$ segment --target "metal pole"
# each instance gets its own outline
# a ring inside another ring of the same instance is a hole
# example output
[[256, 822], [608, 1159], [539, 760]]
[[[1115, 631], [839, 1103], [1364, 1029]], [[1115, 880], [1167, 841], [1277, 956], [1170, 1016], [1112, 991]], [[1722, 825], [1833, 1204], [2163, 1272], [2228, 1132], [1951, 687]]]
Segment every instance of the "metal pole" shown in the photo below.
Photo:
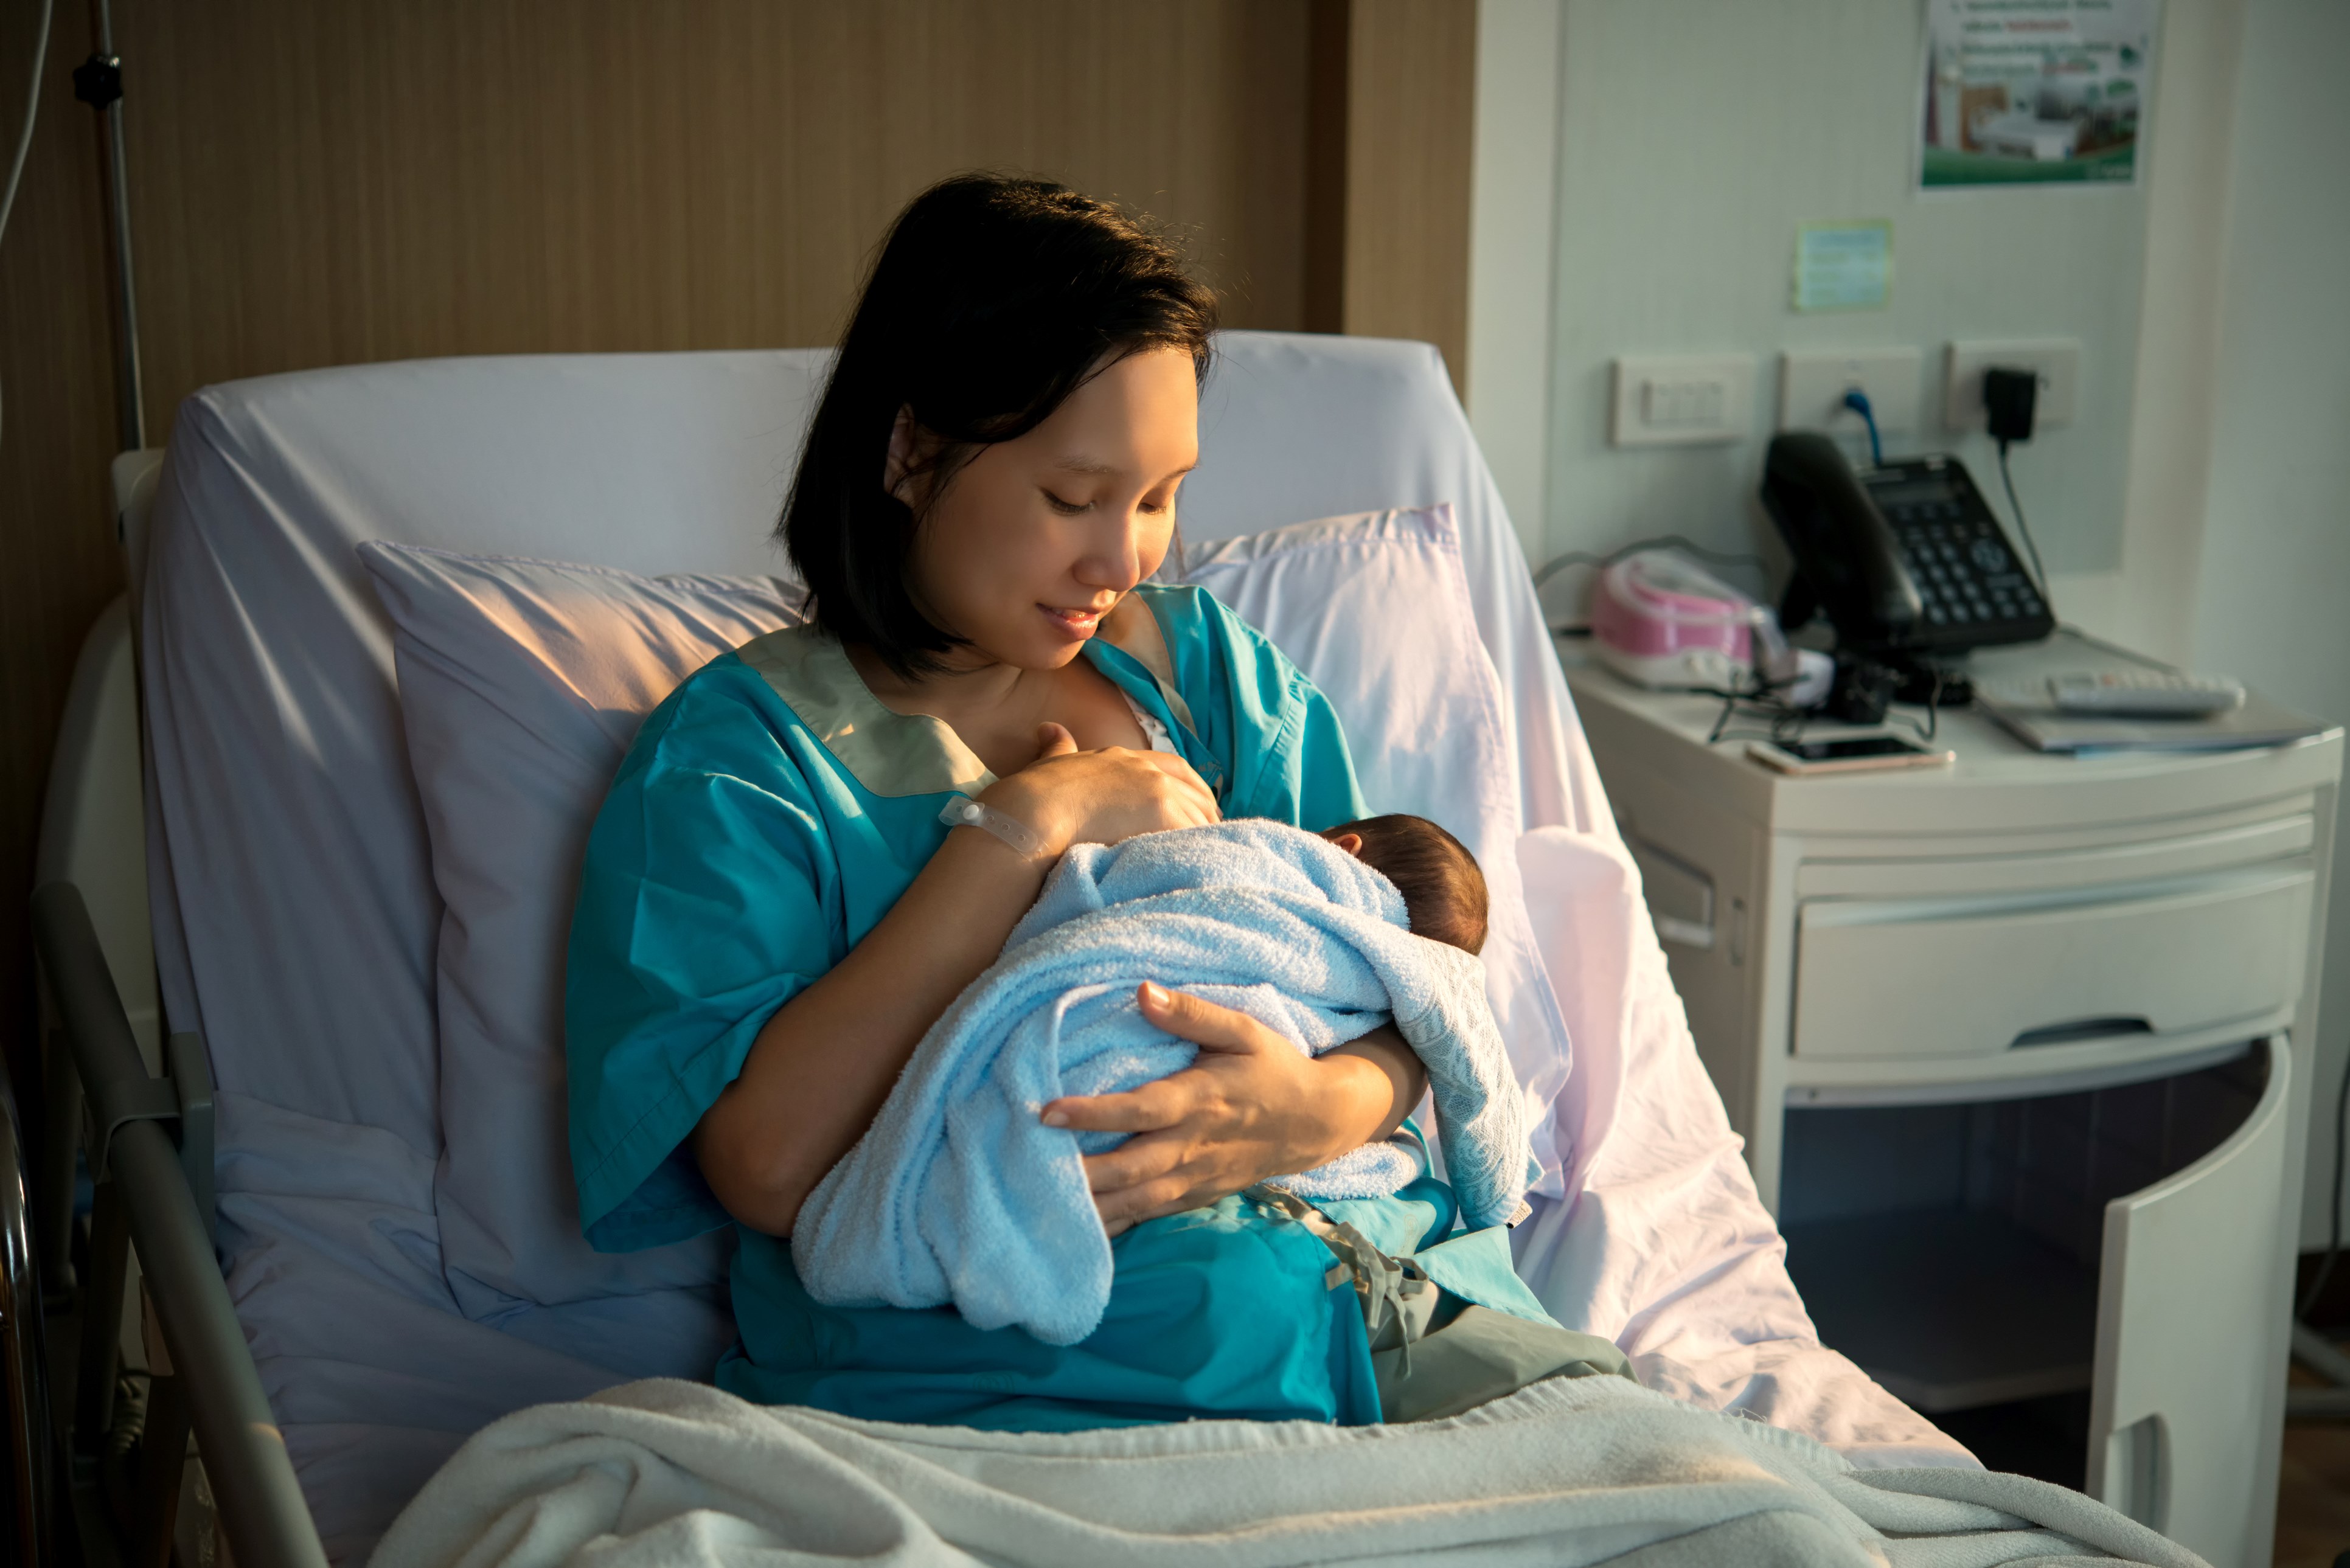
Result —
[[118, 438], [124, 452], [146, 447], [142, 387], [127, 182], [127, 151], [122, 105], [121, 64], [111, 45], [110, 0], [92, 0], [97, 51], [73, 73], [77, 97], [98, 110], [102, 118], [109, 201], [109, 223], [113, 246], [118, 367], [117, 379]]

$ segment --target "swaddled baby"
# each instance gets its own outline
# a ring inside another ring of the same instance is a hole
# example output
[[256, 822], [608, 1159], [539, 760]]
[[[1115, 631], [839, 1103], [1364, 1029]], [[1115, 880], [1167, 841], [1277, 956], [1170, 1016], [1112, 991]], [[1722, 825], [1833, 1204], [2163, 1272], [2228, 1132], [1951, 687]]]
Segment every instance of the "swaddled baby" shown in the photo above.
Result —
[[1319, 836], [1385, 876], [1401, 893], [1412, 933], [1476, 954], [1482, 951], [1487, 930], [1489, 896], [1483, 874], [1472, 854], [1450, 833], [1430, 819], [1403, 814], [1391, 814], [1341, 825]]
[[[792, 1239], [795, 1266], [816, 1300], [920, 1308], [951, 1303], [978, 1328], [1019, 1325], [1048, 1344], [1076, 1344], [1101, 1321], [1114, 1264], [1081, 1160], [1122, 1137], [1044, 1127], [1040, 1107], [1057, 1097], [1126, 1092], [1190, 1065], [1198, 1048], [1149, 1024], [1135, 1001], [1138, 985], [1151, 981], [1253, 1016], [1308, 1054], [1318, 1055], [1391, 1021], [1428, 1069], [1448, 1179], [1463, 1221], [1473, 1229], [1516, 1220], [1531, 1165], [1522, 1096], [1486, 1001], [1482, 963], [1486, 892], [1473, 857], [1444, 830], [1420, 818], [1386, 815], [1314, 834], [1271, 821], [1240, 820], [1070, 849], [989, 971], [972, 984], [924, 1037], [869, 1131], [810, 1194]], [[1395, 1194], [1425, 1172], [1416, 1149], [1393, 1141], [1369, 1146], [1278, 1184], [1306, 1199], [1374, 1199]]]

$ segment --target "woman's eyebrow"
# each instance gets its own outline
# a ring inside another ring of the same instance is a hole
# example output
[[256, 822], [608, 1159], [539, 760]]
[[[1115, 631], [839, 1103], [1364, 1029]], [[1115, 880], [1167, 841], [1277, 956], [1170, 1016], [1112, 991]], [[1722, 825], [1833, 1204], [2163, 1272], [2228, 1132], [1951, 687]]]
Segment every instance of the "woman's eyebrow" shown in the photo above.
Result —
[[[1088, 476], [1101, 476], [1117, 477], [1124, 472], [1118, 466], [1080, 455], [1073, 455], [1060, 460], [1053, 465], [1055, 470]], [[1196, 458], [1193, 462], [1170, 471], [1160, 482], [1187, 474], [1198, 466]]]

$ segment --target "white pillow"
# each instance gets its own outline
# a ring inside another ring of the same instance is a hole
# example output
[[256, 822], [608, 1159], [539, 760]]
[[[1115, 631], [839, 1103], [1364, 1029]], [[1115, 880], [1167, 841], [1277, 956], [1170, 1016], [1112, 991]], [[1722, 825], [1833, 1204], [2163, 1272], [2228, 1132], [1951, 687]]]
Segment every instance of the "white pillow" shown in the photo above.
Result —
[[[723, 1277], [723, 1237], [635, 1254], [598, 1255], [580, 1238], [566, 1137], [561, 995], [567, 923], [585, 835], [642, 716], [707, 659], [796, 618], [794, 589], [770, 579], [641, 576], [589, 566], [471, 556], [378, 542], [359, 547], [391, 619], [404, 722], [444, 912], [437, 960], [442, 1155], [436, 1184], [447, 1277], [468, 1315], [489, 1318], [519, 1298], [547, 1303], [712, 1282]], [[1544, 1129], [1565, 1067], [1565, 1036], [1533, 949], [1516, 872], [1517, 800], [1495, 674], [1478, 635], [1450, 507], [1308, 523], [1197, 548], [1185, 556], [1186, 573], [1267, 633], [1328, 694], [1350, 739], [1367, 799], [1375, 811], [1412, 811], [1442, 823], [1479, 856], [1492, 896], [1485, 963], [1496, 1013], [1529, 1094], [1529, 1127]], [[1553, 1167], [1553, 1138], [1537, 1129], [1536, 1152]]]
[[467, 1316], [490, 1319], [520, 1299], [549, 1304], [721, 1281], [729, 1241], [723, 1235], [633, 1254], [598, 1254], [581, 1236], [567, 1148], [562, 1024], [563, 958], [586, 834], [644, 717], [690, 673], [756, 636], [799, 621], [797, 588], [779, 579], [687, 576], [653, 578], [587, 566], [463, 555], [371, 541], [357, 547], [394, 627], [394, 652], [407, 745], [430, 836], [433, 878], [444, 905], [436, 958], [440, 1115], [443, 1138], [435, 1192], [446, 1278]]
[[1531, 931], [1515, 856], [1521, 824], [1516, 766], [1496, 672], [1481, 640], [1452, 506], [1441, 504], [1310, 522], [1194, 547], [1183, 556], [1184, 579], [1207, 588], [1271, 639], [1328, 697], [1342, 722], [1367, 803], [1375, 813], [1407, 812], [1433, 819], [1459, 837], [1477, 857], [1488, 882], [1491, 908], [1484, 958], [1490, 1002], [1527, 1096], [1527, 1116], [1546, 1190], [1560, 1181], [1558, 1141], [1550, 1118], [1570, 1066], [1566, 1032]]

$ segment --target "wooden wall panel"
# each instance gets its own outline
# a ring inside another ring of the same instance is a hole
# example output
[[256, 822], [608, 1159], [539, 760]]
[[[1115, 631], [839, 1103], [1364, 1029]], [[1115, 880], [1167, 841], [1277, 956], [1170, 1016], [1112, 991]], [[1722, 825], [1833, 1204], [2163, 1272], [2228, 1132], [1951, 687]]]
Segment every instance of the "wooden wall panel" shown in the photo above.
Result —
[[[161, 442], [177, 400], [206, 382], [318, 365], [440, 354], [816, 345], [833, 340], [873, 244], [906, 199], [942, 173], [979, 166], [1041, 172], [1147, 210], [1182, 232], [1237, 326], [1302, 326], [1307, 0], [115, 0], [116, 45], [123, 57], [151, 441]], [[39, 131], [0, 261], [0, 1040], [17, 1059], [32, 994], [23, 911], [51, 741], [79, 638], [120, 582], [105, 495], [114, 425], [98, 139], [90, 110], [72, 100], [68, 73], [92, 47], [84, 5], [57, 0]], [[0, 129], [12, 135], [34, 7], [0, 6]]]
[[130, 136], [151, 421], [159, 437], [178, 398], [209, 381], [307, 366], [437, 354], [809, 345], [833, 341], [871, 246], [908, 197], [945, 172], [978, 166], [1037, 171], [1145, 209], [1185, 230], [1236, 326], [1302, 324], [1305, 0], [421, 0], [395, 5], [314, 0], [118, 0], [120, 45], [135, 69]]
[[[120, 588], [120, 569], [109, 524], [106, 469], [115, 443], [98, 143], [93, 112], [72, 99], [68, 71], [91, 51], [84, 7], [58, 0], [42, 81], [43, 103], [16, 202], [0, 246], [0, 1044], [13, 1075], [30, 1093], [28, 1041], [32, 970], [26, 920], [36, 829], [53, 735], [75, 656], [92, 618]], [[18, 3], [0, 11], [0, 178], [16, 138], [36, 7]], [[19, 1108], [37, 1119], [37, 1101]]]
[[[114, 0], [116, 42], [126, 61], [126, 105], [150, 440], [161, 443], [179, 400], [208, 382], [322, 365], [447, 354], [802, 346], [833, 341], [884, 224], [921, 186], [951, 171], [985, 166], [1043, 173], [1148, 211], [1178, 230], [1223, 296], [1230, 324], [1430, 337], [1461, 376], [1464, 361], [1475, 0]], [[58, 0], [39, 133], [0, 260], [0, 1027], [14, 1054], [29, 1012], [23, 908], [51, 739], [79, 637], [120, 584], [104, 481], [115, 426], [98, 139], [90, 111], [71, 99], [68, 72], [91, 47], [85, 6]], [[0, 130], [32, 32], [31, 6], [0, 13]]]
[[[1466, 387], [1470, 225], [1475, 113], [1476, 0], [1341, 0], [1347, 10], [1343, 28], [1317, 15], [1316, 44], [1337, 38], [1346, 51], [1345, 234], [1342, 329], [1350, 334], [1432, 340], [1443, 351], [1457, 390]], [[1316, 161], [1315, 174], [1327, 179], [1327, 164]]]

